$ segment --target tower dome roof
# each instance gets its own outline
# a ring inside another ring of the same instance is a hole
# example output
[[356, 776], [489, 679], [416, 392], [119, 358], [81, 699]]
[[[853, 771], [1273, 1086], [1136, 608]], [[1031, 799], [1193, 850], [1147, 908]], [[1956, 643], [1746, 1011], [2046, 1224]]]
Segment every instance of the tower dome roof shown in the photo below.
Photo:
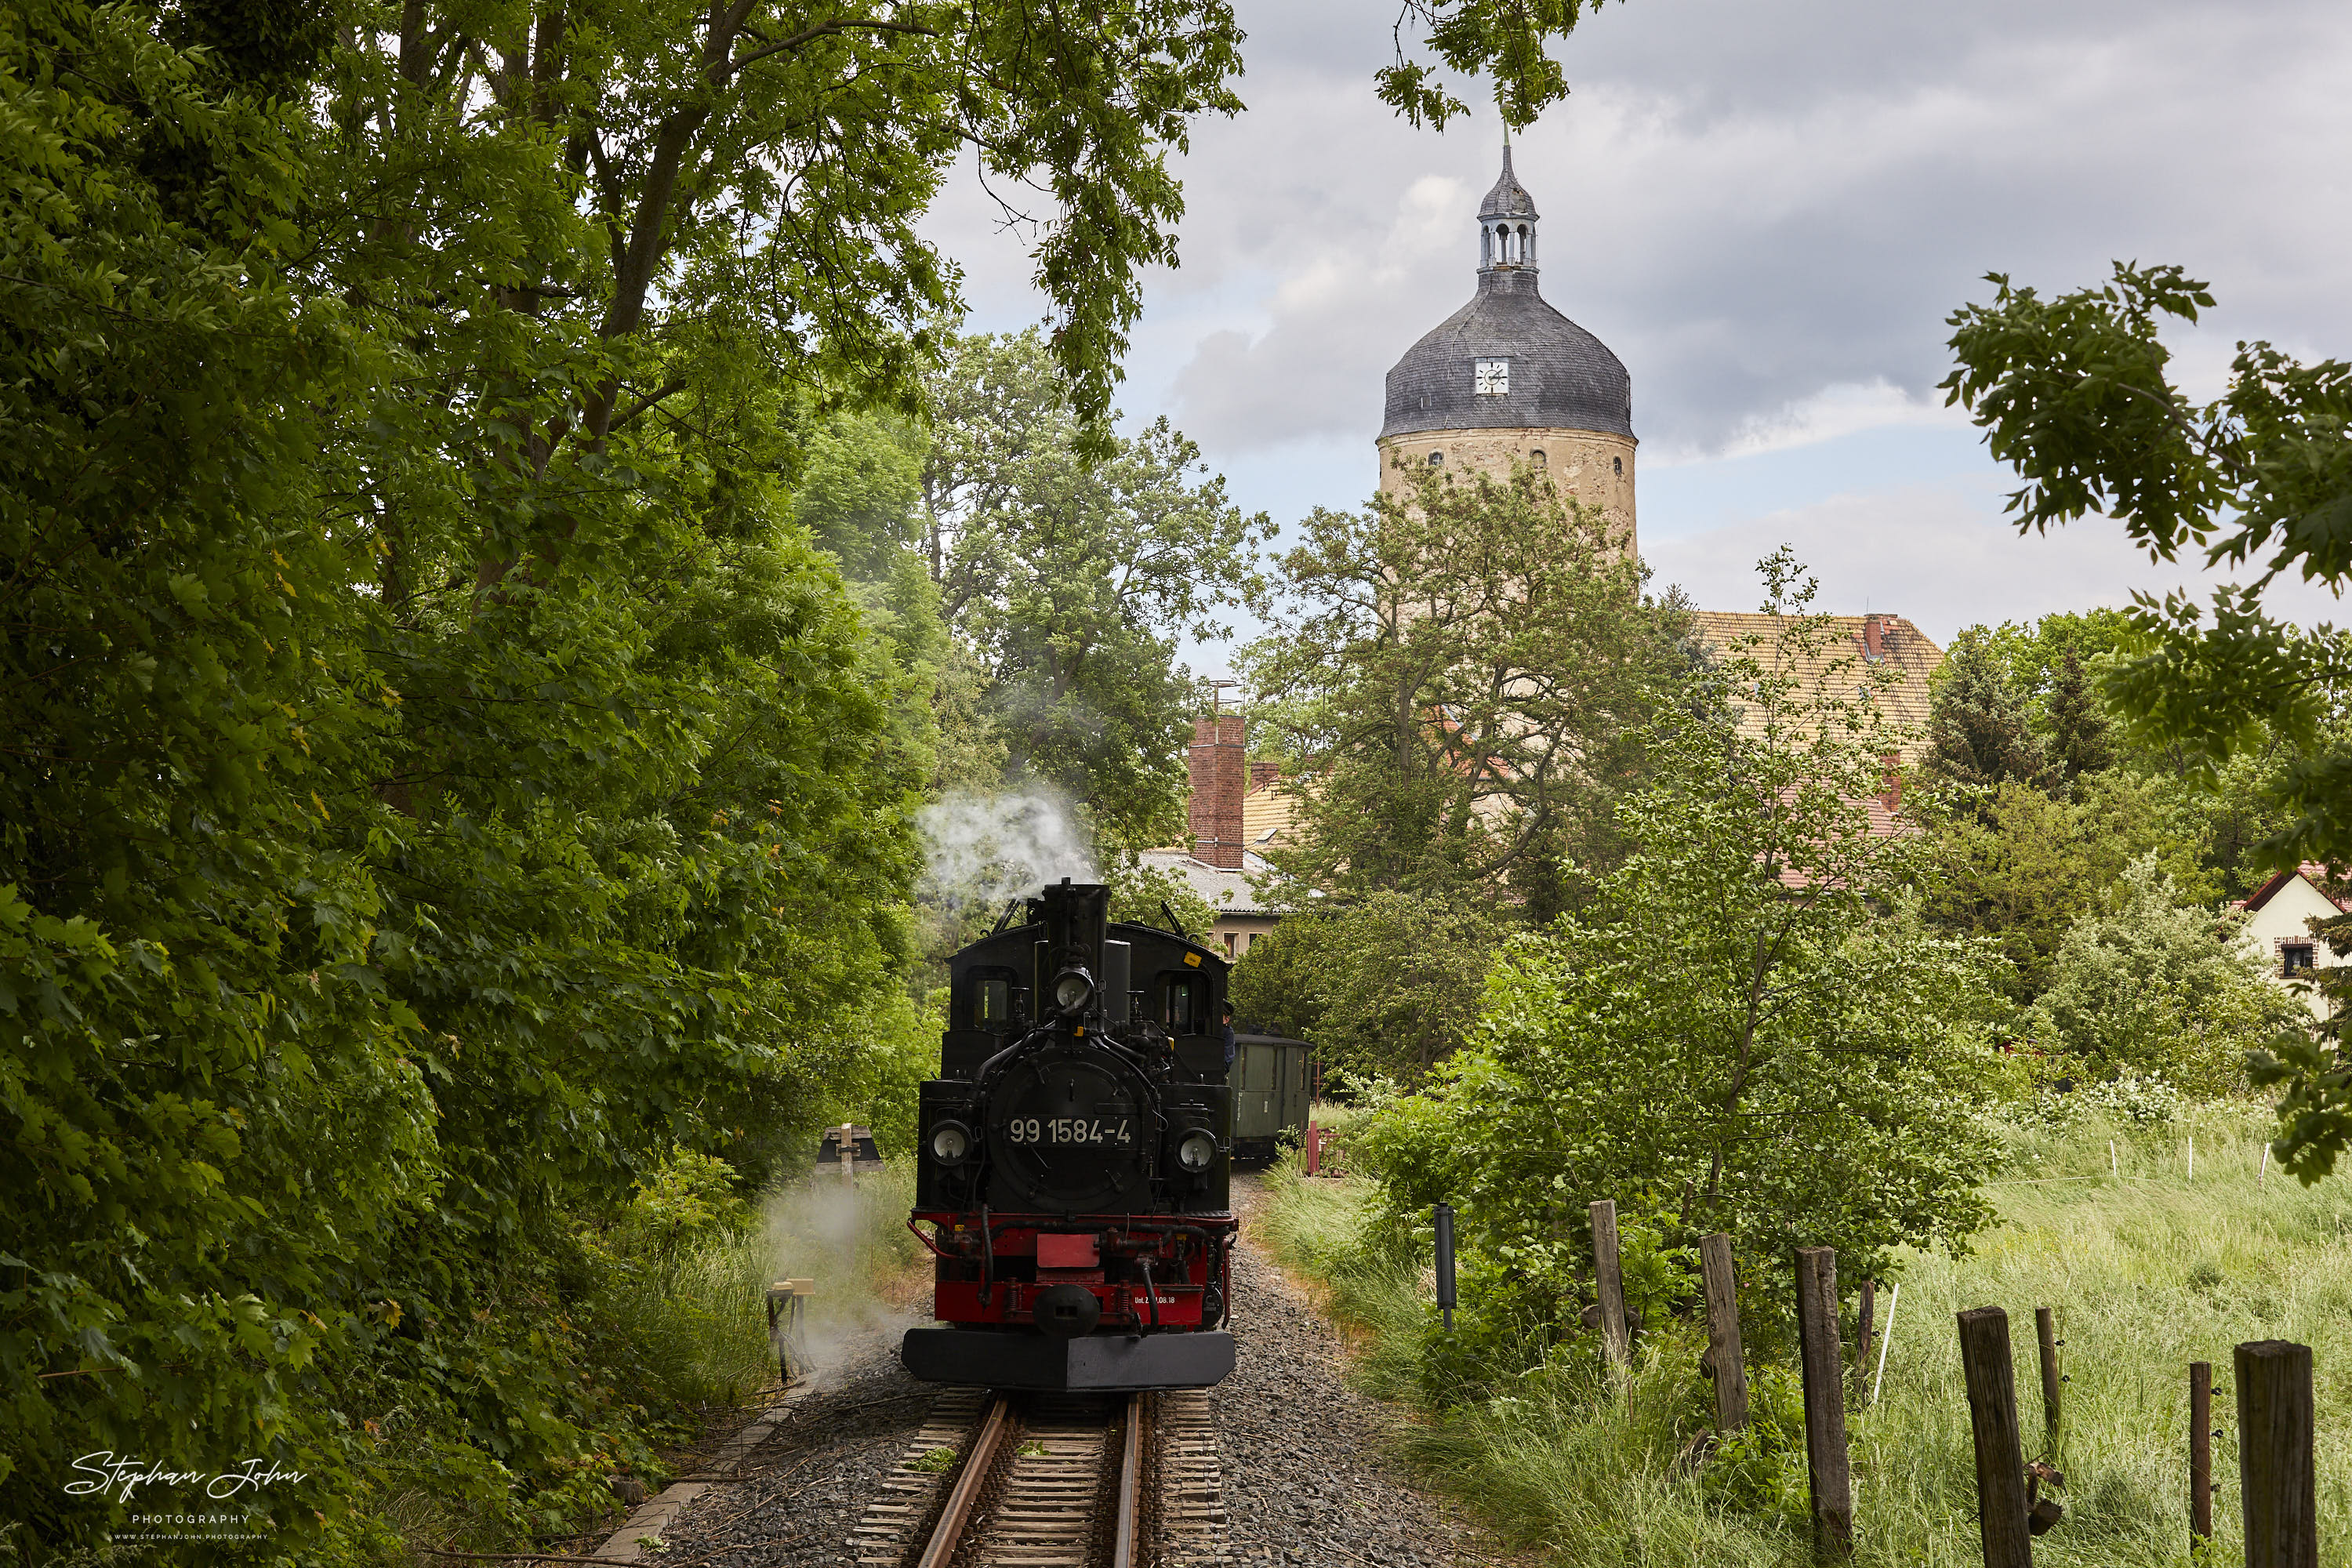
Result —
[[1382, 437], [1424, 431], [1476, 428], [1565, 428], [1632, 436], [1630, 376], [1621, 361], [1592, 334], [1568, 319], [1541, 298], [1535, 261], [1535, 204], [1513, 174], [1507, 145], [1502, 174], [1481, 205], [1482, 254], [1474, 298], [1412, 346], [1388, 374]]

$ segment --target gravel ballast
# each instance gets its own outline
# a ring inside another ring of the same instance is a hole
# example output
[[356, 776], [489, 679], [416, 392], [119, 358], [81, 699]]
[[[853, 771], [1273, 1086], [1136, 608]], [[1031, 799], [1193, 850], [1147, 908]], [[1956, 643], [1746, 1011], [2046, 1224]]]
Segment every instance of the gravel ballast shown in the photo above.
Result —
[[663, 1560], [683, 1563], [730, 1547], [740, 1548], [712, 1559], [712, 1568], [755, 1564], [798, 1568], [854, 1563], [856, 1555], [846, 1544], [886, 1470], [893, 1467], [919, 1431], [938, 1389], [909, 1377], [897, 1361], [898, 1339], [917, 1320], [879, 1321], [842, 1346], [838, 1360], [789, 1405], [786, 1418], [770, 1440], [749, 1458], [747, 1479], [709, 1491], [665, 1532]]
[[1244, 1215], [1244, 1240], [1234, 1255], [1236, 1371], [1215, 1390], [1232, 1552], [1238, 1562], [1331, 1565], [1367, 1563], [1402, 1568], [1496, 1561], [1493, 1547], [1436, 1500], [1402, 1483], [1389, 1456], [1387, 1438], [1397, 1419], [1386, 1408], [1347, 1385], [1341, 1341], [1333, 1328], [1246, 1237], [1256, 1183], [1236, 1180], [1236, 1204]]

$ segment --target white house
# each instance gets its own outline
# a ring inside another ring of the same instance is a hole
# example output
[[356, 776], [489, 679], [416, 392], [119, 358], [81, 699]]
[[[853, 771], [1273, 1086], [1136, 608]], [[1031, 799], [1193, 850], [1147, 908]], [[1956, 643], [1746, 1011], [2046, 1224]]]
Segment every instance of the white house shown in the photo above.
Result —
[[2238, 905], [2249, 916], [2242, 939], [2265, 962], [2274, 981], [2303, 994], [2315, 1016], [2324, 1019], [2328, 1012], [2324, 999], [2300, 977], [2315, 968], [2334, 967], [2342, 962], [2309, 930], [2309, 921], [2328, 919], [2352, 910], [2352, 900], [2337, 901], [2324, 891], [2326, 868], [2306, 861], [2294, 870], [2276, 874]]

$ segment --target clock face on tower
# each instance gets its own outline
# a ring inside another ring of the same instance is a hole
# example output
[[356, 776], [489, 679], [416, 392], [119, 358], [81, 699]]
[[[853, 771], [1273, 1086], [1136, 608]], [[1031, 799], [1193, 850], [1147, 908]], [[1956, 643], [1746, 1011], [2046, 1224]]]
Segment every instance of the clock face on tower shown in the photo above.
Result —
[[1504, 360], [1479, 360], [1475, 362], [1475, 393], [1478, 395], [1507, 395], [1509, 392], [1509, 361]]

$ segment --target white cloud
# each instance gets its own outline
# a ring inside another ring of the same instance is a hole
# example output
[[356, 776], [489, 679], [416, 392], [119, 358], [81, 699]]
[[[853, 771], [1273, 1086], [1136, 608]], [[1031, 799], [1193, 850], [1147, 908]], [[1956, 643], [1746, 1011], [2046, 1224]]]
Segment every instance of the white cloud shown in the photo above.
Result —
[[1912, 427], [1967, 428], [1966, 413], [1947, 404], [1941, 394], [1914, 395], [1881, 377], [1864, 384], [1835, 384], [1767, 414], [1751, 415], [1741, 421], [1717, 452], [1657, 447], [1644, 454], [1644, 467], [1652, 470], [1699, 461], [1753, 456], [1811, 446], [1871, 430]]
[[[1788, 537], [1819, 567], [1832, 608], [1889, 607], [1940, 628], [2108, 602], [2168, 581], [2102, 523], [2020, 541], [1997, 516], [2007, 477], [1926, 437], [1958, 418], [1933, 389], [1949, 369], [1946, 317], [1998, 269], [2047, 292], [2103, 280], [2112, 258], [2179, 262], [2212, 283], [2223, 304], [2201, 327], [2171, 333], [2191, 395], [2217, 392], [2236, 338], [2268, 338], [2308, 360], [2352, 353], [2352, 162], [2344, 159], [2343, 83], [2352, 78], [2352, 15], [2336, 1], [1987, 0], [1971, 7], [1841, 0], [1633, 0], [1593, 12], [1559, 53], [1575, 94], [1522, 137], [1516, 165], [1542, 210], [1546, 296], [1612, 347], [1631, 369], [1644, 469], [1701, 479], [1706, 512], [1675, 521], [1643, 497], [1651, 558], [1716, 607], [1753, 601], [1752, 560]], [[1289, 521], [1313, 504], [1354, 505], [1370, 487], [1385, 370], [1472, 292], [1475, 203], [1496, 173], [1497, 132], [1489, 114], [1441, 137], [1404, 126], [1371, 96], [1370, 75], [1388, 52], [1386, 22], [1352, 0], [1244, 0], [1247, 114], [1198, 126], [1186, 159], [1182, 268], [1151, 276], [1123, 403], [1139, 416], [1168, 410], [1234, 479], [1234, 499]], [[1015, 326], [1043, 313], [1023, 248], [967, 186], [934, 214], [930, 228], [963, 263], [982, 325]], [[1873, 430], [1919, 461], [1903, 473], [1838, 471]], [[2289, 589], [2302, 615], [2347, 618], [2326, 597]]]

